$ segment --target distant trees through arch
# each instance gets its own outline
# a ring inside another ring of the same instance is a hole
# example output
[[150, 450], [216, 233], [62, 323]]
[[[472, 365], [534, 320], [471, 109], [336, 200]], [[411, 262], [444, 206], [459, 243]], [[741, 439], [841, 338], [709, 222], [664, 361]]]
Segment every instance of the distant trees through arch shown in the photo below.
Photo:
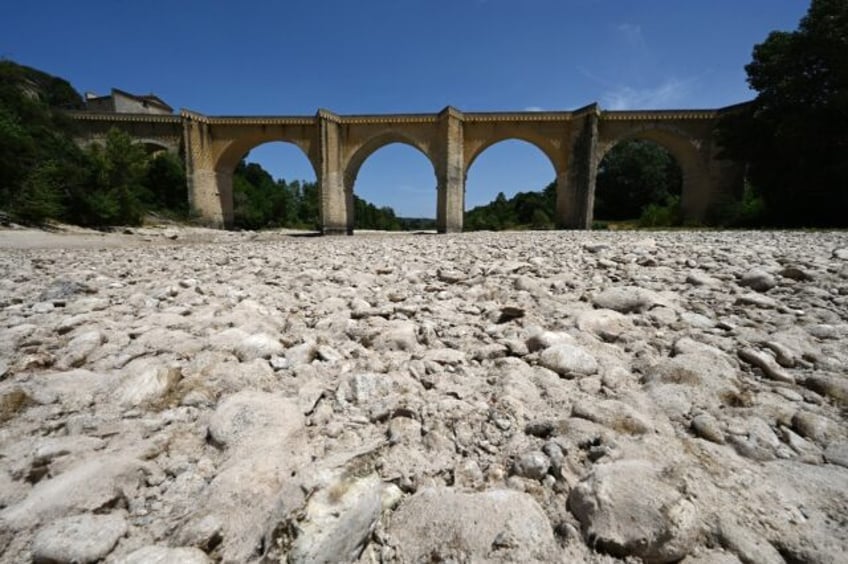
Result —
[[[679, 216], [680, 201], [683, 184], [683, 173], [679, 164], [669, 151], [655, 142], [636, 138], [621, 141], [606, 153], [599, 164], [596, 179], [593, 217], [596, 221], [616, 221], [639, 220], [650, 222], [651, 218], [647, 216], [662, 208], [670, 214]], [[674, 223], [675, 217], [662, 218]]]
[[428, 157], [413, 145], [400, 141], [387, 143], [368, 153], [361, 162], [354, 163], [356, 170], [352, 172], [349, 186], [355, 229], [402, 230], [431, 229], [435, 227], [436, 204], [436, 182], [433, 166]]
[[507, 139], [493, 144], [485, 149], [472, 161], [467, 174], [464, 230], [496, 230], [518, 228], [549, 229], [553, 227], [556, 204], [556, 189], [554, 168], [546, 154], [532, 143], [517, 139]]
[[292, 143], [284, 142], [268, 142], [253, 148], [238, 162], [233, 173], [233, 223], [235, 228], [254, 229], [269, 227], [288, 227], [306, 229], [319, 229], [318, 187], [313, 167], [301, 149]]

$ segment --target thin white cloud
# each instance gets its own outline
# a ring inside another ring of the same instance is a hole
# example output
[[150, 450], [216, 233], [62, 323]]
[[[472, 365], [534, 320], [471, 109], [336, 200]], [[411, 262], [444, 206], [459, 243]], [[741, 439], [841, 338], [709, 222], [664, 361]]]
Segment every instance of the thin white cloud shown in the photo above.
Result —
[[537, 106], [529, 106], [524, 108], [525, 113], [526, 112], [541, 112], [545, 111], [544, 108]]
[[602, 107], [612, 110], [647, 109], [668, 108], [683, 104], [692, 91], [695, 79], [668, 78], [657, 86], [645, 88], [635, 88], [628, 86], [618, 86], [608, 91], [602, 96], [601, 103]]
[[627, 23], [622, 23], [615, 26], [616, 31], [631, 45], [637, 45], [641, 46], [644, 45], [644, 39], [641, 26], [637, 24]]

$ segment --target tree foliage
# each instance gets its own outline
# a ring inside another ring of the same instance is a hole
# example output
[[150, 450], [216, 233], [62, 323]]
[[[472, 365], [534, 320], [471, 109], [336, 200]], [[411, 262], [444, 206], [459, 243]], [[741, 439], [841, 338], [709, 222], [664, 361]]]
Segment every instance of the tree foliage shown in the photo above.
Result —
[[0, 63], [0, 206], [13, 216], [24, 221], [39, 221], [46, 217], [54, 217], [62, 212], [63, 173], [73, 175], [73, 171], [66, 170], [70, 164], [81, 160], [81, 152], [67, 136], [68, 122], [51, 104], [74, 108], [81, 104], [81, 99], [66, 81], [3, 59]]
[[719, 132], [726, 157], [748, 162], [748, 177], [754, 188], [765, 200], [766, 221], [771, 224], [790, 226], [809, 225], [848, 225], [848, 220], [844, 210], [848, 209], [848, 74], [848, 4], [843, 0], [813, 0], [797, 31], [789, 32], [775, 31], [762, 43], [754, 47], [752, 62], [746, 66], [749, 85], [759, 93], [751, 104], [727, 116], [720, 126]]
[[[274, 227], [284, 227], [304, 229], [320, 229], [319, 191], [317, 183], [302, 181], [287, 182], [283, 179], [276, 180], [258, 164], [242, 161], [236, 168], [233, 177], [234, 223], [235, 228], [254, 229]], [[432, 229], [435, 225], [434, 219], [398, 218], [391, 207], [379, 207], [354, 195], [354, 229], [397, 230]]]
[[118, 130], [109, 131], [104, 141], [82, 149], [73, 142], [71, 121], [61, 110], [82, 108], [82, 99], [66, 80], [5, 60], [0, 62], [0, 207], [18, 222], [37, 223], [50, 219], [91, 226], [140, 223], [145, 213], [152, 211], [167, 211], [170, 215], [184, 216], [187, 211], [186, 183], [182, 164], [177, 156], [165, 154], [152, 157], [128, 135]]
[[552, 219], [555, 212], [556, 200], [556, 183], [552, 182], [541, 191], [520, 192], [508, 200], [502, 192], [496, 196], [495, 200], [486, 205], [473, 208], [465, 214], [464, 228], [469, 231], [480, 230], [531, 229], [550, 229], [554, 227]]
[[594, 217], [600, 220], [625, 220], [639, 218], [650, 205], [658, 205], [680, 196], [682, 188], [682, 172], [674, 157], [660, 145], [649, 141], [635, 139], [619, 143], [606, 154], [599, 165], [596, 181]]

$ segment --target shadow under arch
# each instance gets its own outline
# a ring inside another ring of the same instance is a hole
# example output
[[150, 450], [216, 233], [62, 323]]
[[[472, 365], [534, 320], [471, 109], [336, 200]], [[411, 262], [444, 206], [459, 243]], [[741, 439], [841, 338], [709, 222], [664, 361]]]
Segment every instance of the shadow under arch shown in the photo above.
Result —
[[595, 162], [599, 165], [610, 150], [622, 143], [633, 140], [642, 140], [652, 142], [666, 150], [674, 159], [680, 168], [682, 175], [681, 198], [681, 208], [684, 218], [697, 216], [699, 207], [706, 193], [704, 184], [708, 177], [708, 170], [701, 153], [700, 141], [683, 131], [671, 126], [656, 124], [636, 128], [601, 144], [597, 153]]
[[[397, 131], [389, 131], [371, 137], [355, 150], [346, 161], [343, 170], [343, 176], [347, 222], [347, 233], [352, 234], [354, 229], [355, 219], [355, 212], [354, 189], [357, 177], [364, 163], [373, 155], [381, 149], [390, 145], [398, 144], [411, 147], [424, 156], [432, 168], [434, 176], [437, 181], [437, 170], [433, 159], [424, 144], [405, 134]], [[434, 189], [434, 199], [437, 191]]]

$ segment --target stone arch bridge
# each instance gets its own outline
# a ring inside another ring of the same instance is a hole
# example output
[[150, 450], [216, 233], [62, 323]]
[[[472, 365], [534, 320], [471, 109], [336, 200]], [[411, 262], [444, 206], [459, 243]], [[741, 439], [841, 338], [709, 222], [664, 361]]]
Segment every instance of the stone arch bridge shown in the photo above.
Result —
[[232, 174], [237, 164], [254, 146], [273, 141], [289, 142], [299, 147], [313, 165], [320, 190], [321, 227], [324, 234], [353, 233], [353, 187], [360, 167], [371, 154], [389, 143], [406, 143], [426, 155], [435, 174], [438, 231], [444, 233], [462, 231], [465, 202], [465, 175], [474, 161], [488, 146], [512, 138], [532, 143], [548, 157], [556, 174], [556, 223], [560, 228], [585, 229], [591, 227], [596, 171], [603, 156], [619, 142], [634, 138], [651, 140], [668, 149], [683, 170], [682, 212], [685, 219], [696, 222], [704, 219], [710, 208], [726, 195], [740, 190], [743, 170], [738, 163], [721, 160], [714, 129], [720, 116], [738, 107], [707, 110], [603, 111], [594, 104], [574, 111], [550, 112], [474, 113], [448, 107], [437, 114], [339, 115], [321, 109], [313, 116], [208, 116], [184, 109], [179, 115], [161, 115], [77, 112], [71, 114], [79, 124], [77, 141], [82, 144], [100, 141], [111, 127], [118, 127], [145, 144], [184, 155], [190, 204], [207, 222], [222, 228], [233, 224]]

